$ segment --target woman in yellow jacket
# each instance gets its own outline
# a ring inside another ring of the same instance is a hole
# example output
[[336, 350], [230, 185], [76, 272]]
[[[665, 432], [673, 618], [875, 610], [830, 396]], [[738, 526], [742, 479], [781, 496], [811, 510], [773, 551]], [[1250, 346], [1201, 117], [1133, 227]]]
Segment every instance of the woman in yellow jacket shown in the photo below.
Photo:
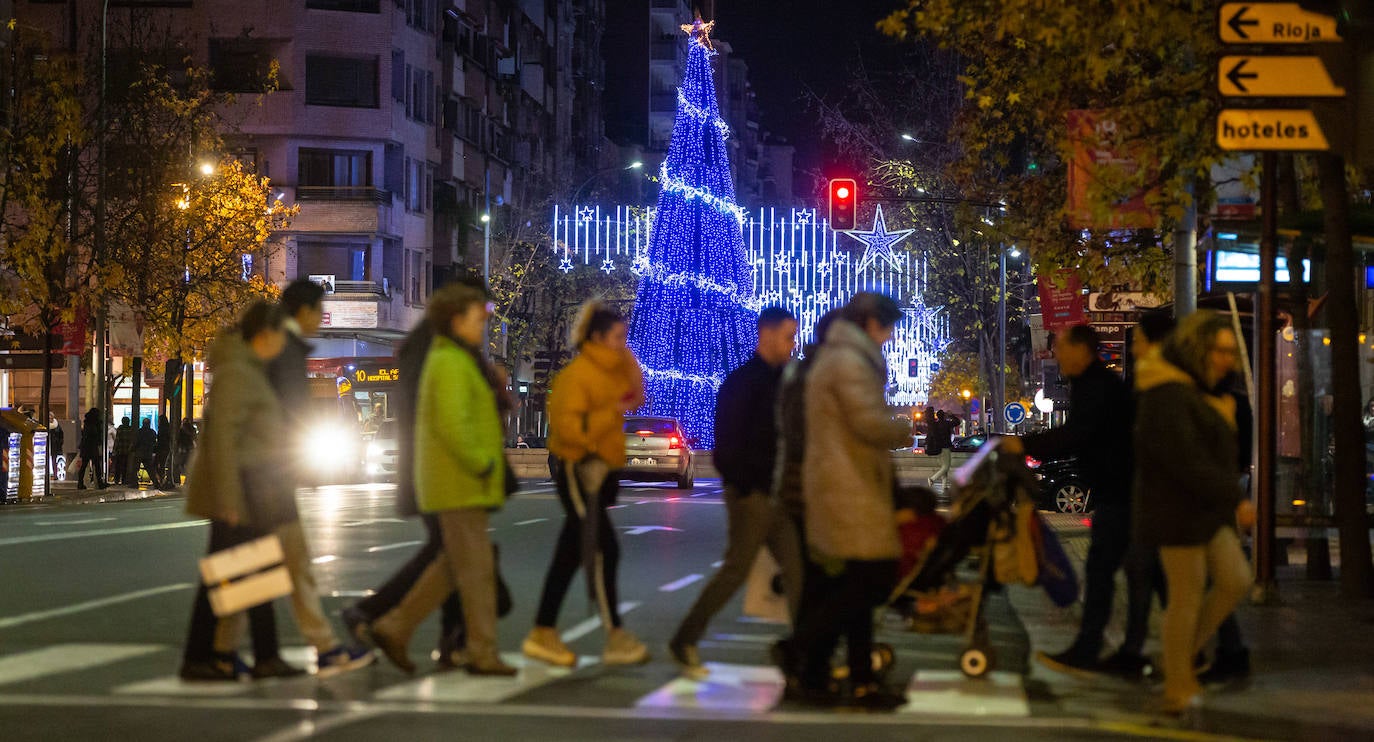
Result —
[[579, 354], [554, 378], [549, 397], [550, 431], [548, 446], [555, 459], [554, 473], [558, 495], [566, 516], [544, 586], [535, 626], [523, 644], [523, 652], [529, 657], [562, 666], [573, 666], [578, 656], [561, 641], [555, 628], [560, 608], [578, 564], [585, 564], [607, 636], [603, 659], [606, 664], [638, 664], [649, 659], [646, 646], [621, 626], [616, 589], [619, 546], [606, 508], [613, 503], [619, 484], [614, 472], [625, 464], [624, 414], [644, 404], [643, 378], [637, 361], [627, 347], [627, 325], [621, 314], [594, 301], [582, 308], [571, 339]]

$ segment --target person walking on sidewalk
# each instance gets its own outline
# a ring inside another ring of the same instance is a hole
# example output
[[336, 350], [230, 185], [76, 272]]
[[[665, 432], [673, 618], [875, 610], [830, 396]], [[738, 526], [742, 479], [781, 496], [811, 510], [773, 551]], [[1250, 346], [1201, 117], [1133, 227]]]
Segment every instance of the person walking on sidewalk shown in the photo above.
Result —
[[961, 422], [959, 418], [942, 410], [936, 412], [930, 421], [926, 444], [926, 455], [937, 456], [938, 469], [928, 480], [928, 484], [933, 488], [939, 479], [942, 492], [947, 485], [952, 463], [953, 432], [957, 429]]
[[1237, 534], [1237, 519], [1247, 514], [1235, 469], [1238, 460], [1234, 398], [1210, 393], [1237, 367], [1238, 341], [1227, 317], [1201, 310], [1183, 319], [1160, 353], [1157, 362], [1141, 370], [1136, 380], [1141, 412], [1135, 432], [1137, 492], [1134, 534], [1140, 544], [1158, 548], [1166, 577], [1168, 599], [1162, 628], [1164, 687], [1161, 711], [1178, 714], [1193, 705], [1201, 691], [1193, 660], [1248, 591], [1252, 578]]
[[894, 491], [895, 474], [890, 450], [912, 443], [910, 421], [890, 413], [883, 393], [888, 374], [881, 347], [891, 339], [903, 312], [891, 298], [873, 293], [856, 294], [827, 332], [826, 341], [806, 381], [806, 456], [803, 479], [809, 558], [830, 576], [798, 620], [796, 629], [781, 658], [791, 698], [830, 705], [842, 699], [830, 690], [832, 655], [842, 635], [847, 644], [850, 690], [845, 701], [860, 708], [891, 709], [904, 703], [904, 695], [882, 687], [872, 666], [873, 608], [884, 600], [895, 583], [901, 548], [895, 514]]
[[466, 637], [466, 670], [473, 675], [512, 676], [518, 671], [501, 660], [497, 639], [497, 594], [493, 551], [488, 531], [489, 513], [505, 504], [507, 471], [504, 456], [504, 435], [493, 388], [480, 349], [491, 311], [484, 291], [457, 283], [438, 290], [431, 296], [427, 314], [436, 333], [421, 374], [416, 404], [414, 480], [420, 510], [437, 515], [442, 535], [444, 559], [432, 560], [396, 607], [372, 623], [371, 634], [377, 645], [393, 663], [408, 673], [415, 670], [406, 650], [415, 628], [455, 590], [461, 595]]
[[132, 426], [129, 417], [125, 416], [121, 421], [121, 425], [116, 429], [113, 449], [113, 456], [114, 478], [117, 484], [124, 485], [128, 483], [128, 470], [135, 443], [136, 432]]
[[155, 455], [157, 444], [157, 433], [152, 427], [150, 418], [143, 418], [139, 429], [136, 434], [134, 454], [132, 465], [133, 474], [130, 486], [137, 487], [139, 483], [138, 474], [140, 467], [148, 473], [150, 485], [155, 488], [159, 486], [159, 481], [156, 474]]
[[523, 642], [522, 651], [529, 657], [568, 668], [576, 664], [577, 656], [560, 638], [556, 629], [558, 615], [574, 574], [582, 564], [607, 636], [603, 659], [606, 664], [640, 664], [650, 657], [645, 645], [622, 626], [617, 597], [617, 572], [620, 553], [617, 537], [607, 510], [618, 493], [618, 479], [612, 472], [625, 464], [624, 414], [644, 403], [643, 377], [637, 360], [626, 346], [628, 327], [621, 314], [595, 300], [584, 305], [571, 337], [578, 354], [554, 379], [549, 396], [550, 428], [548, 446], [555, 459], [554, 476], [565, 519], [544, 584], [534, 628]]
[[727, 543], [721, 566], [706, 585], [669, 642], [669, 652], [688, 678], [701, 679], [707, 675], [696, 645], [710, 620], [746, 581], [761, 548], [766, 544], [781, 568], [783, 588], [793, 617], [800, 599], [802, 572], [796, 532], [772, 495], [777, 440], [776, 407], [781, 372], [795, 349], [798, 323], [791, 313], [779, 306], [762, 309], [757, 320], [757, 343], [755, 356], [727, 376], [719, 389], [715, 415], [715, 466], [721, 475], [728, 520]]
[[[298, 629], [317, 651], [319, 677], [328, 677], [365, 666], [375, 659], [372, 652], [362, 647], [340, 642], [323, 610], [312, 568], [311, 553], [300, 521], [295, 499], [296, 479], [294, 467], [279, 472], [287, 484], [281, 505], [284, 515], [274, 528], [281, 542], [286, 566], [292, 582], [291, 604]], [[280, 404], [281, 417], [272, 424], [285, 431], [288, 441], [301, 441], [308, 423], [309, 399], [306, 364], [311, 347], [303, 338], [317, 333], [323, 316], [323, 290], [313, 282], [298, 279], [284, 288], [280, 301], [286, 338], [283, 350], [267, 366], [267, 375], [273, 391]]]
[[1062, 373], [1070, 378], [1070, 411], [1065, 425], [1028, 436], [1001, 438], [1000, 449], [1011, 455], [1027, 454], [1042, 460], [1076, 456], [1095, 503], [1085, 573], [1082, 620], [1075, 640], [1067, 649], [1054, 654], [1037, 651], [1036, 660], [1058, 672], [1079, 673], [1099, 671], [1105, 631], [1111, 615], [1116, 572], [1122, 567], [1131, 538], [1131, 431], [1135, 405], [1126, 383], [1098, 359], [1099, 341], [1096, 331], [1086, 325], [1075, 325], [1056, 338], [1053, 351]]
[[[215, 390], [207, 398], [203, 444], [187, 480], [186, 513], [210, 520], [208, 553], [218, 552], [268, 535], [287, 518], [294, 517], [294, 509], [282, 507], [292, 495], [283, 477], [289, 445], [278, 424], [280, 406], [268, 383], [263, 365], [280, 353], [285, 341], [280, 308], [260, 301], [247, 308], [237, 326], [224, 330], [208, 349], [208, 364], [215, 377]], [[248, 672], [236, 652], [242, 625], [242, 614], [215, 619], [203, 583], [197, 589], [179, 677], [196, 681], [234, 681]], [[281, 675], [274, 623], [269, 637], [254, 626], [255, 676]]]
[[105, 428], [100, 410], [92, 407], [84, 417], [79, 439], [78, 452], [82, 459], [77, 478], [77, 490], [86, 490], [85, 478], [88, 467], [94, 467], [93, 471], [97, 487], [103, 489], [108, 485], [105, 481], [103, 455], [101, 451], [101, 440], [105, 433]]

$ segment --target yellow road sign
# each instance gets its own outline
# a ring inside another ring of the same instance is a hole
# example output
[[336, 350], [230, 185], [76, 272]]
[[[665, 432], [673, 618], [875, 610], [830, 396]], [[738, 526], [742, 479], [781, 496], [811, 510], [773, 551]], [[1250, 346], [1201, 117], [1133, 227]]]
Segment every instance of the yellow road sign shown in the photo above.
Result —
[[1224, 109], [1219, 112], [1217, 120], [1216, 143], [1225, 150], [1322, 151], [1328, 150], [1330, 145], [1313, 112], [1305, 109]]
[[1315, 56], [1224, 56], [1218, 63], [1218, 89], [1223, 96], [1234, 97], [1343, 97], [1346, 93], [1345, 89], [1333, 83], [1321, 59]]
[[1231, 44], [1298, 44], [1340, 42], [1335, 18], [1303, 9], [1299, 3], [1223, 3], [1220, 7], [1219, 35], [1221, 42]]

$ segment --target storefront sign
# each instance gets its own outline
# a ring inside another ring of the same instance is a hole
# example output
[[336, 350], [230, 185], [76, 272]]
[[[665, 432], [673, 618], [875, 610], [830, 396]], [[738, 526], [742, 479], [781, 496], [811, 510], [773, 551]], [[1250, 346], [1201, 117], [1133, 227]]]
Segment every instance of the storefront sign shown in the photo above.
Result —
[[340, 329], [374, 329], [378, 327], [378, 304], [374, 301], [352, 301], [324, 300], [321, 328]]

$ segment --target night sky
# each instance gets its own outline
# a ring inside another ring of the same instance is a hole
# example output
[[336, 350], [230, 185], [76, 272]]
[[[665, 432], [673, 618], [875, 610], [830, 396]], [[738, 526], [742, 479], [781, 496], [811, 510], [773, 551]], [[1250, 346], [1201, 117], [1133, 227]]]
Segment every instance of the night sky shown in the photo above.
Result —
[[875, 26], [878, 20], [905, 3], [901, 0], [715, 0], [716, 37], [729, 42], [736, 55], [749, 65], [749, 77], [761, 109], [764, 129], [784, 137], [798, 148], [798, 170], [821, 166], [827, 158], [811, 114], [803, 108], [799, 99], [807, 87], [824, 96], [842, 91], [861, 51], [869, 64], [884, 65], [895, 42], [880, 35]]

